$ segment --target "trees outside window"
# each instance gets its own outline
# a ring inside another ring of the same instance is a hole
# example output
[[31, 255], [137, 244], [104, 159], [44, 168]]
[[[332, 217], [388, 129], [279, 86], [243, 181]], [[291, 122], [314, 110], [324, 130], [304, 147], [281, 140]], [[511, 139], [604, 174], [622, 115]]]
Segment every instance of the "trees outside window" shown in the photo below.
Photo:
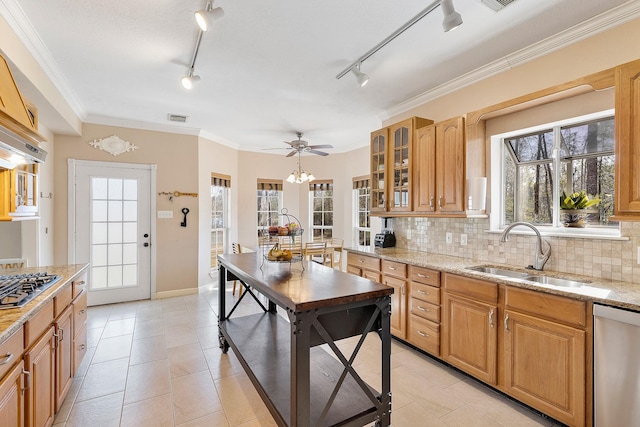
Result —
[[319, 182], [315, 181], [310, 185], [311, 215], [311, 235], [313, 241], [330, 241], [333, 236], [333, 185], [332, 181]]
[[590, 227], [616, 227], [617, 223], [608, 220], [613, 213], [614, 181], [614, 118], [609, 116], [591, 121], [567, 124], [503, 139], [503, 221], [504, 225], [517, 221], [526, 221], [538, 225], [562, 227], [565, 219], [560, 204], [562, 194], [569, 195], [583, 191], [591, 198], [600, 198], [599, 206], [585, 212], [585, 219]]

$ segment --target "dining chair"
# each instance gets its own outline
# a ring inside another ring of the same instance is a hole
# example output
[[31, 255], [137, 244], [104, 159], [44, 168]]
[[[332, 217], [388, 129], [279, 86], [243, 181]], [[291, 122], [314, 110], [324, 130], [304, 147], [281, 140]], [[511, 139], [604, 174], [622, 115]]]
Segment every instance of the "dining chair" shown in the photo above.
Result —
[[[238, 254], [242, 253], [242, 248], [240, 244], [235, 242], [233, 243], [232, 244], [232, 253], [234, 254]], [[233, 282], [232, 295], [235, 295], [236, 290], [237, 280], [234, 280]], [[239, 287], [239, 291], [238, 296], [242, 296], [243, 287], [241, 284]]]
[[[328, 251], [327, 242], [323, 241], [324, 242], [306, 242], [304, 248], [304, 258], [312, 261], [317, 262], [321, 264], [325, 264], [325, 260], [327, 260], [329, 255]], [[320, 261], [315, 260], [314, 257], [320, 257]]]
[[[340, 270], [342, 270], [342, 256], [344, 241], [344, 239], [336, 238], [332, 238], [329, 244], [330, 254], [330, 264], [332, 268], [337, 264]], [[337, 259], [335, 258], [337, 254]]]

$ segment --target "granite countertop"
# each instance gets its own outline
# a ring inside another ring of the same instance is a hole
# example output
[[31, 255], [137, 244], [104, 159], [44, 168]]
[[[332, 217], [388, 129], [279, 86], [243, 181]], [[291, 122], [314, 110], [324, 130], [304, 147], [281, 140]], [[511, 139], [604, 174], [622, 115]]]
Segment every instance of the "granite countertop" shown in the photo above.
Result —
[[[387, 260], [396, 261], [477, 279], [490, 280], [494, 282], [542, 292], [634, 310], [640, 311], [640, 285], [629, 282], [616, 281], [572, 274], [568, 274], [545, 270], [541, 272], [513, 266], [445, 255], [434, 254], [399, 248], [359, 248], [344, 248], [349, 252], [365, 255], [372, 255]], [[468, 269], [476, 266], [490, 266], [510, 270], [524, 272], [530, 275], [541, 275], [575, 281], [584, 282], [583, 286], [575, 287], [558, 286], [534, 283], [514, 278], [502, 277]]]
[[59, 281], [30, 301], [22, 307], [6, 309], [0, 310], [0, 342], [2, 342], [23, 325], [26, 321], [30, 319], [49, 301], [62, 290], [64, 286], [74, 279], [88, 268], [90, 264], [76, 264], [72, 265], [50, 266], [25, 268], [12, 270], [0, 270], [0, 275], [46, 272], [50, 274], [55, 274], [63, 277]]

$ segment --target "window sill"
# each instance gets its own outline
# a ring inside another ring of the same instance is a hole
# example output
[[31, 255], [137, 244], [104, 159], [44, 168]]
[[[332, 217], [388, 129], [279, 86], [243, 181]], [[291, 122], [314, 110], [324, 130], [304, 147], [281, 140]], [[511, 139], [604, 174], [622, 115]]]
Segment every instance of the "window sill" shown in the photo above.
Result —
[[[557, 228], [537, 227], [543, 237], [553, 237], [570, 238], [600, 240], [627, 241], [631, 238], [619, 235], [619, 230], [615, 230], [615, 234], [610, 230], [605, 230], [593, 228], [584, 228], [580, 229], [574, 228]], [[536, 235], [532, 230], [521, 228], [523, 229], [512, 229], [509, 234], [526, 235]], [[485, 230], [485, 232], [492, 234], [502, 234], [504, 229], [492, 229], [490, 230]]]

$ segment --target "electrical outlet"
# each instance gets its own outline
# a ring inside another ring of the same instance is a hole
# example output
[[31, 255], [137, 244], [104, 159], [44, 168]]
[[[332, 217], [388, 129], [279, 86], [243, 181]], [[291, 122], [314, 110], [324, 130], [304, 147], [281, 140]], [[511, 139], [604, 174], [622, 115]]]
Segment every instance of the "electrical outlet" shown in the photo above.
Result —
[[467, 241], [467, 235], [465, 234], [461, 234], [460, 239], [460, 243], [462, 246], [466, 246], [468, 242]]
[[452, 233], [450, 232], [446, 232], [446, 242], [447, 244], [451, 244], [453, 242]]
[[160, 219], [169, 219], [173, 218], [173, 211], [159, 211], [161, 210], [157, 211], [157, 217]]

